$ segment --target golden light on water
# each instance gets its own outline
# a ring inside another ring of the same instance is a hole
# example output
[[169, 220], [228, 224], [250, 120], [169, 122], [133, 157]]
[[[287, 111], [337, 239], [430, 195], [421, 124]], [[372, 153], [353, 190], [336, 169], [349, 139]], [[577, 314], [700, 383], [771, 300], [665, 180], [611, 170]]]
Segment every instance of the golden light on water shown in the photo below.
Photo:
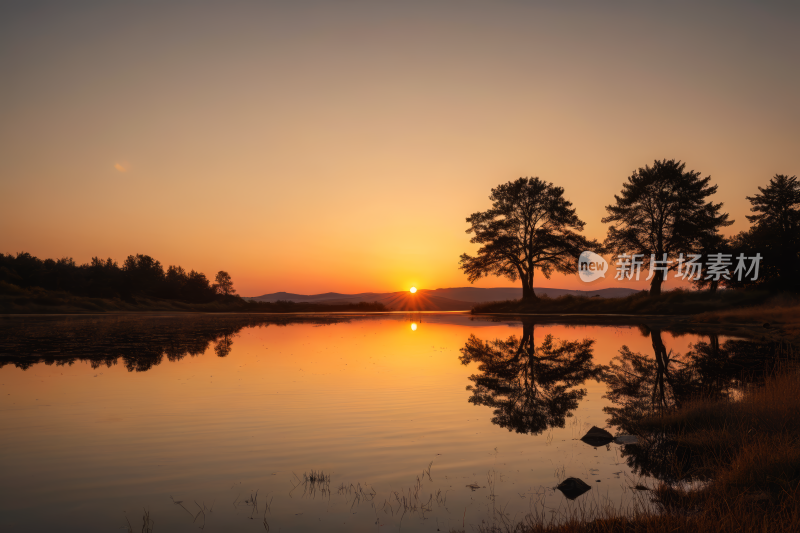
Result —
[[410, 291], [412, 294], [417, 292], [417, 291], [416, 287], [412, 287], [411, 286]]
[[416, 323], [412, 323], [411, 326], [412, 331], [416, 331], [417, 329], [417, 325]]

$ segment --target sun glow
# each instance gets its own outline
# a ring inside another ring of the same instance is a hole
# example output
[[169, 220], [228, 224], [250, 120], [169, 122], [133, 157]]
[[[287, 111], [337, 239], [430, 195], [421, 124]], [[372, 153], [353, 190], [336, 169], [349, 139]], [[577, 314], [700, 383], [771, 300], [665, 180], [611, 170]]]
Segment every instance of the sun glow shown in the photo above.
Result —
[[416, 323], [412, 323], [411, 326], [412, 331], [416, 331], [417, 329], [417, 325]]
[[411, 286], [410, 291], [412, 294], [417, 292], [417, 291], [416, 287], [412, 287]]

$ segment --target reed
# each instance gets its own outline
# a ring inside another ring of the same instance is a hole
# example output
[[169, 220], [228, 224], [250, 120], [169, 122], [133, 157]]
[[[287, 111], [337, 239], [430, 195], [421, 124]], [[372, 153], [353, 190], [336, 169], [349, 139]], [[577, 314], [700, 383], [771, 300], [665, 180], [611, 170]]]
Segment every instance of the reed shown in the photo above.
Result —
[[[150, 517], [149, 512], [144, 508], [143, 511], [141, 533], [152, 533], [155, 523]], [[128, 524], [128, 533], [134, 533], [134, 529], [128, 518], [126, 516], [126, 520]]]

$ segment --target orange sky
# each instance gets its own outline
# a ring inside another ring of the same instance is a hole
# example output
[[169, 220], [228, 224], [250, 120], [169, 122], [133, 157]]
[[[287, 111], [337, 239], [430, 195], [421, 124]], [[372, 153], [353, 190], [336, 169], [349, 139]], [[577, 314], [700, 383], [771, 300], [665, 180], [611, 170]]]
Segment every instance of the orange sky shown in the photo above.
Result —
[[[143, 253], [212, 275], [221, 268], [231, 273], [240, 294], [384, 291], [469, 285], [458, 267], [459, 254], [472, 251], [464, 218], [487, 207], [490, 188], [521, 176], [537, 176], [562, 186], [587, 224], [587, 236], [602, 239], [604, 209], [632, 170], [660, 158], [678, 158], [721, 186], [718, 196], [736, 221], [728, 233], [746, 229], [746, 198], [777, 173], [800, 174], [799, 43], [794, 33], [799, 7], [727, 4], [717, 6], [572, 3], [568, 6], [514, 2], [359, 2], [270, 4], [142, 3], [127, 5], [5, 2], [0, 8], [0, 253], [26, 251], [41, 257], [71, 256], [83, 263], [95, 255], [123, 260], [130, 253]], [[586, 288], [576, 277], [540, 278], [535, 285]], [[489, 279], [477, 286], [512, 286], [509, 281]]]

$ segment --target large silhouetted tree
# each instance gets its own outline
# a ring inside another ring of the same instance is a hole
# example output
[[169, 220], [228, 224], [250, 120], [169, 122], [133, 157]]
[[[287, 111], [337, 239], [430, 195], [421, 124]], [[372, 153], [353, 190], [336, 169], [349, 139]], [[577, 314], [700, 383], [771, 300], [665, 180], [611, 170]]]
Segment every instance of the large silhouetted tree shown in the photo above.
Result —
[[460, 268], [465, 271], [470, 283], [489, 275], [505, 276], [513, 281], [522, 280], [523, 301], [536, 298], [533, 286], [535, 269], [539, 269], [545, 277], [549, 278], [552, 272], [577, 273], [577, 259], [584, 250], [599, 250], [601, 244], [589, 240], [578, 233], [583, 230], [585, 223], [579, 219], [571, 203], [564, 198], [564, 189], [535, 177], [520, 179], [500, 185], [491, 191], [492, 208], [484, 212], [476, 212], [466, 219], [470, 226], [467, 232], [474, 235], [470, 242], [480, 244], [481, 248], [474, 257], [464, 253], [460, 259]]
[[[716, 185], [709, 185], [710, 177], [701, 178], [699, 172], [685, 170], [685, 164], [675, 160], [655, 161], [652, 167], [646, 166], [635, 171], [624, 184], [621, 195], [615, 195], [615, 203], [605, 207], [609, 215], [601, 220], [610, 224], [605, 244], [610, 251], [616, 254], [641, 254], [642, 263], [645, 268], [651, 267], [651, 256], [655, 256], [656, 261], [673, 261], [657, 265], [672, 270], [678, 267], [679, 253], [686, 255], [700, 253], [704, 246], [713, 241], [720, 228], [731, 225], [727, 213], [721, 213], [722, 203], [715, 204], [706, 200], [718, 190]], [[651, 278], [650, 295], [661, 294], [661, 286], [667, 275], [667, 270], [659, 270]]]

